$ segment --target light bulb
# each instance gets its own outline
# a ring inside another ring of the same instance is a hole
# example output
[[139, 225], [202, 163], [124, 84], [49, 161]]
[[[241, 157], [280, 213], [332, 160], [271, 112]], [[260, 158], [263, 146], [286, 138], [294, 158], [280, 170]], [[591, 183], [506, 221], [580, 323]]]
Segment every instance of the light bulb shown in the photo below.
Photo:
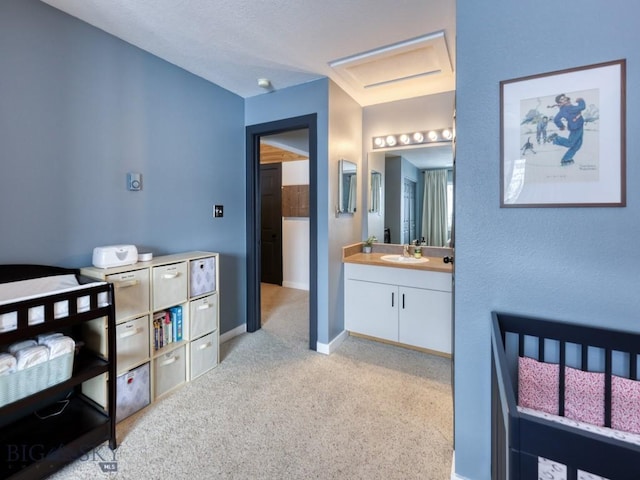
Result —
[[406, 145], [410, 143], [411, 139], [408, 134], [402, 134], [399, 139], [402, 144]]
[[449, 140], [452, 138], [452, 134], [451, 130], [447, 129], [443, 129], [445, 130], [442, 130], [442, 135], [445, 139]]
[[434, 131], [429, 131], [428, 134], [428, 138], [432, 141], [436, 141], [438, 138], [438, 136], [436, 132]]
[[378, 137], [374, 138], [374, 144], [375, 146], [380, 148], [385, 146], [385, 140], [381, 137]]
[[423, 142], [424, 138], [424, 135], [420, 132], [416, 132], [413, 134], [413, 138], [416, 142], [420, 143]]
[[386, 137], [386, 141], [387, 145], [392, 147], [396, 145], [397, 141], [395, 137], [396, 136], [390, 135]]

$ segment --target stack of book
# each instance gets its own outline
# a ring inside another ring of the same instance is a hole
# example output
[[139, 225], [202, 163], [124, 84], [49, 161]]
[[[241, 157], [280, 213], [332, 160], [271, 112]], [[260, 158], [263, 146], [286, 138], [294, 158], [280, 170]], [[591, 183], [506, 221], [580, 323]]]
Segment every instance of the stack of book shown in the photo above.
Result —
[[171, 343], [182, 341], [183, 337], [183, 318], [181, 306], [176, 306], [166, 310], [155, 313], [153, 318], [154, 340], [154, 345], [156, 351]]

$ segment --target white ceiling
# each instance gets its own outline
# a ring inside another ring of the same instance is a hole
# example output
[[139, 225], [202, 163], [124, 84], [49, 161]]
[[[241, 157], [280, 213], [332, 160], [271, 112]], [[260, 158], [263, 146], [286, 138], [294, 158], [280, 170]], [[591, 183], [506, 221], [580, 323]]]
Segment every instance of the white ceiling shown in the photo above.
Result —
[[40, 0], [245, 98], [266, 93], [257, 83], [258, 78], [268, 78], [276, 91], [327, 76], [334, 81], [362, 106], [455, 90], [455, 0], [133, 0]]

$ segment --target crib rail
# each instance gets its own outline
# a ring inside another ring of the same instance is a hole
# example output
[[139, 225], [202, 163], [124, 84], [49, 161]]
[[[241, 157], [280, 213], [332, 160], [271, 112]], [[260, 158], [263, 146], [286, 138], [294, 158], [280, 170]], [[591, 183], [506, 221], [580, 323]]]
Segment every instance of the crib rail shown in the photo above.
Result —
[[[611, 416], [611, 376], [613, 371], [614, 355], [618, 355], [617, 364], [626, 358], [625, 376], [638, 380], [637, 366], [640, 353], [640, 334], [554, 321], [518, 315], [492, 312], [492, 479], [538, 479], [538, 457], [551, 458], [567, 466], [567, 479], [576, 478], [578, 468], [611, 479], [640, 479], [640, 447], [614, 438], [610, 438], [519, 412], [517, 408], [518, 389], [517, 372], [517, 357], [533, 351], [539, 361], [548, 361], [551, 355], [554, 362], [561, 365], [560, 372], [568, 361], [566, 353], [569, 345], [579, 352], [578, 368], [590, 371], [597, 370], [605, 372], [605, 422], [609, 427]], [[564, 375], [560, 375], [560, 414], [564, 414]], [[599, 357], [601, 361], [593, 361], [593, 356]], [[594, 356], [594, 349], [600, 354]]]

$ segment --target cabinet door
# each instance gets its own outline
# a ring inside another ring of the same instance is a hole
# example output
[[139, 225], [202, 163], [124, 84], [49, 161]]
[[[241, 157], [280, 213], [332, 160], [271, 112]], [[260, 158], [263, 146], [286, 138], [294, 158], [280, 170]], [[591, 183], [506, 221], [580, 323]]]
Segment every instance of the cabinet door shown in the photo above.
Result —
[[436, 351], [451, 354], [451, 293], [439, 291], [407, 287], [400, 287], [399, 294], [399, 342]]
[[387, 340], [398, 341], [398, 287], [384, 284], [348, 279], [346, 283], [345, 296], [345, 326], [346, 330]]

